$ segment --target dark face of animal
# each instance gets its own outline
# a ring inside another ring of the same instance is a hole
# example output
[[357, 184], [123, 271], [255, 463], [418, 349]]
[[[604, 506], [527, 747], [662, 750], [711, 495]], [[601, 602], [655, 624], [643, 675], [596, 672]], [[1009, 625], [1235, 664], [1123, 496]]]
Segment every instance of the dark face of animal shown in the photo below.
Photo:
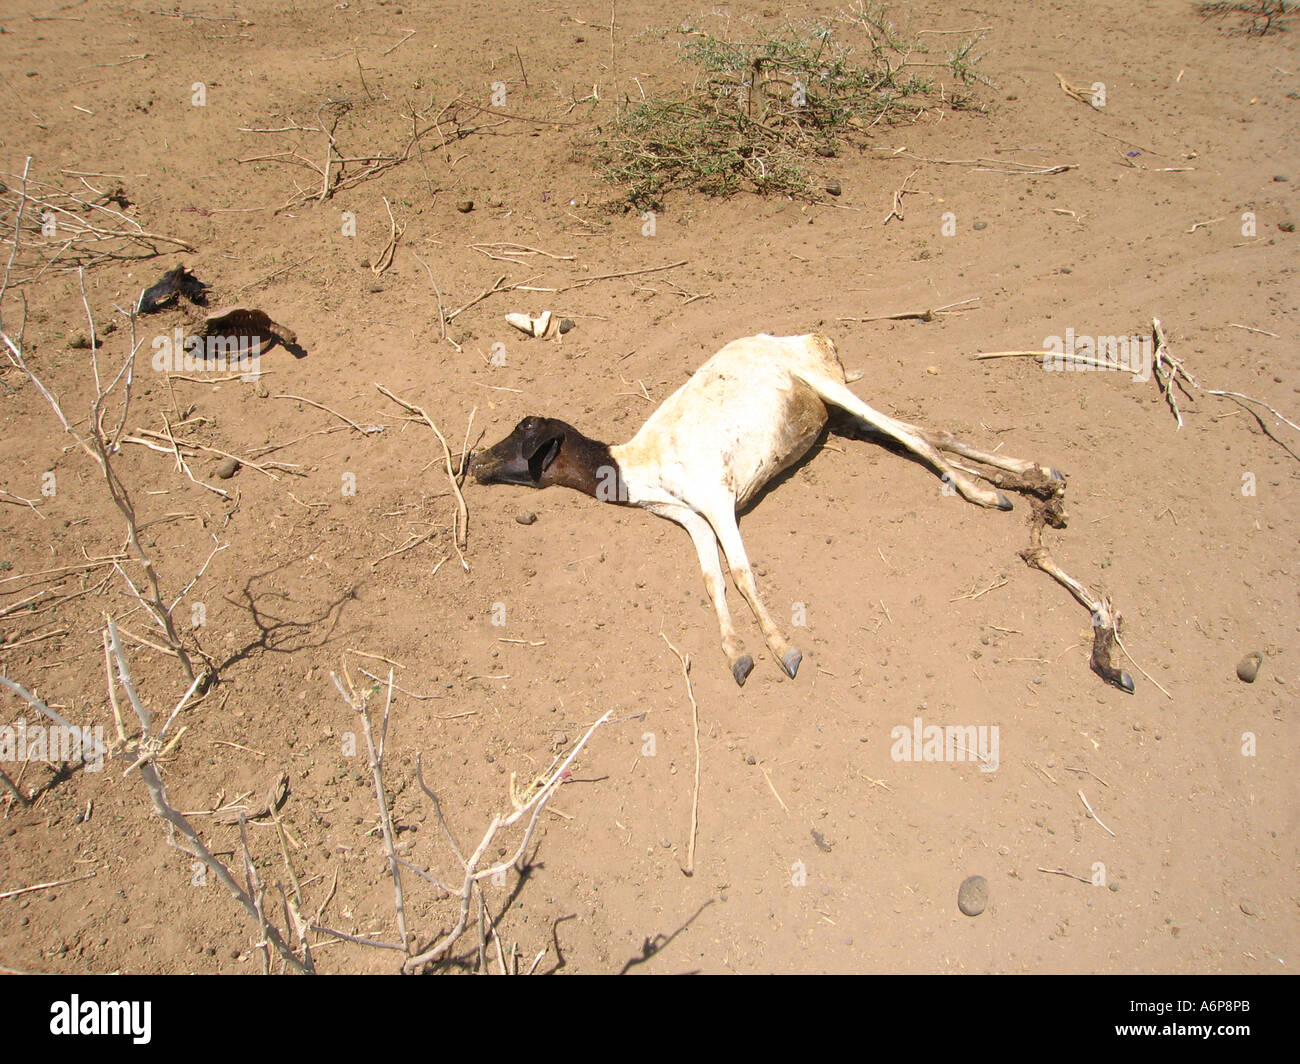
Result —
[[540, 488], [559, 482], [554, 475], [556, 462], [562, 455], [567, 440], [582, 437], [570, 426], [560, 420], [529, 416], [518, 424], [510, 435], [492, 447], [474, 456], [470, 471], [481, 484], [503, 483]]

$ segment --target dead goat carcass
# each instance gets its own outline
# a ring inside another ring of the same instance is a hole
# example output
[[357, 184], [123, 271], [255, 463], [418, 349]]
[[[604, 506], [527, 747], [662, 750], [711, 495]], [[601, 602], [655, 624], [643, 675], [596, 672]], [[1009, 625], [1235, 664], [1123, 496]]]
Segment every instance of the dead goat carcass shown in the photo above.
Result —
[[[709, 360], [653, 413], [637, 434], [625, 444], [612, 446], [590, 439], [563, 421], [541, 417], [525, 417], [508, 437], [476, 457], [471, 468], [478, 482], [515, 484], [538, 488], [561, 484], [607, 502], [639, 506], [683, 526], [691, 536], [719, 622], [722, 645], [737, 683], [743, 685], [754, 665], [737, 634], [728, 609], [718, 550], [720, 544], [736, 585], [755, 614], [768, 645], [788, 677], [795, 677], [803, 655], [784, 635], [761, 601], [735, 516], [773, 478], [803, 457], [825, 428], [831, 406], [842, 409], [925, 461], [967, 500], [985, 507], [1010, 511], [1008, 496], [979, 480], [1055, 502], [1056, 515], [1065, 480], [1057, 471], [1033, 463], [975, 449], [945, 433], [928, 431], [877, 412], [850, 391], [833, 342], [819, 333], [785, 338], [762, 334], [731, 342]], [[1110, 665], [1108, 653], [1094, 656], [1094, 668], [1110, 682], [1132, 692], [1132, 679]], [[967, 473], [946, 460], [943, 451], [989, 466], [992, 472]], [[1112, 623], [1108, 613], [1099, 624]]]

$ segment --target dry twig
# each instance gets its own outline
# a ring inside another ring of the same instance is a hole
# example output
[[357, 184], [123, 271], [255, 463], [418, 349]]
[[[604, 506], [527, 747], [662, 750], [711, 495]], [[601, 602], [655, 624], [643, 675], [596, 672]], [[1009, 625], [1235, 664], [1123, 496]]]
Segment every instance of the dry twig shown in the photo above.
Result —
[[[375, 381], [376, 388], [384, 395], [406, 409], [420, 416], [433, 431], [441, 443], [444, 454], [446, 472], [457, 500], [457, 517], [453, 527], [454, 541], [459, 554], [465, 547], [467, 540], [468, 513], [466, 504], [455, 473], [452, 466], [451, 454], [445, 438], [435, 423], [422, 408], [399, 397]], [[466, 572], [470, 570], [461, 553], [461, 563]], [[470, 417], [471, 421], [474, 415], [472, 410]]]
[[689, 656], [683, 656], [661, 631], [661, 635], [680, 663], [693, 711], [693, 724], [695, 755], [694, 789], [692, 802], [691, 821], [686, 864], [683, 871], [686, 876], [693, 876], [694, 868], [694, 857], [698, 820], [698, 806], [700, 779], [700, 756], [698, 706], [693, 694], [693, 688], [689, 675], [690, 661]]

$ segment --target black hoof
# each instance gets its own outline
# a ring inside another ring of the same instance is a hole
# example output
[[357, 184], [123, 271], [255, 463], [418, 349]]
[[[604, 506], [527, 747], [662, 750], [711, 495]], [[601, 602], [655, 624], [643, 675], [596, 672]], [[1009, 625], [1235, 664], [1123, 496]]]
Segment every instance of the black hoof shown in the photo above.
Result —
[[792, 679], [796, 677], [798, 669], [802, 659], [802, 654], [797, 648], [791, 648], [781, 659], [782, 666], [787, 675]]
[[998, 508], [1003, 511], [1009, 511], [1013, 509], [1013, 505], [1007, 496], [1001, 492], [996, 492]]
[[732, 664], [732, 672], [738, 686], [743, 686], [754, 665], [753, 657], [745, 653]]
[[1117, 686], [1122, 690], [1129, 694], [1135, 693], [1135, 684], [1130, 674], [1126, 671], [1121, 671]]

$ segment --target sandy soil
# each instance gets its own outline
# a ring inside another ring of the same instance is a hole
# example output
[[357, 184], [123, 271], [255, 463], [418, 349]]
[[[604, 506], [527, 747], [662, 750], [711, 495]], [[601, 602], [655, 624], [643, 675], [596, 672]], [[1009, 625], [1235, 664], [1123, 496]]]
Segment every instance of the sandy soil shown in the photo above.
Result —
[[[461, 846], [472, 849], [517, 780], [530, 780], [609, 711], [539, 825], [528, 875], [485, 890], [503, 942], [541, 972], [1292, 972], [1296, 959], [1297, 432], [1203, 392], [1181, 398], [1181, 430], [1155, 384], [1122, 372], [1046, 373], [1029, 359], [973, 360], [976, 352], [1040, 348], [1049, 335], [1149, 335], [1153, 315], [1202, 386], [1251, 394], [1297, 420], [1295, 226], [1300, 79], [1294, 32], [1258, 40], [1197, 17], [1188, 2], [898, 6], [912, 30], [985, 28], [988, 113], [933, 113], [822, 163], [843, 194], [816, 206], [786, 199], [671, 197], [654, 221], [609, 211], [587, 147], [620, 100], [690, 80], [673, 31], [684, 21], [733, 36], [782, 24], [776, 5], [616, 6], [583, 3], [509, 11], [456, 0], [431, 15], [418, 3], [184, 5], [10, 4], [1, 23], [0, 176], [13, 189], [29, 155], [32, 177], [91, 199], [120, 187], [138, 224], [196, 249], [89, 266], [86, 293], [100, 329], [178, 262], [212, 285], [212, 303], [257, 306], [296, 333], [303, 352], [268, 351], [260, 382], [168, 379], [140, 365], [126, 432], [161, 431], [243, 457], [281, 445], [222, 481], [215, 451], [199, 451], [189, 468], [230, 500], [189, 481], [170, 455], [127, 443], [115, 459], [170, 597], [221, 547], [178, 610], [187, 635], [220, 665], [220, 682], [177, 721], [188, 729], [162, 766], [171, 799], [237, 870], [239, 831], [203, 813], [289, 774], [281, 815], [307, 915], [343, 932], [394, 939], [393, 893], [358, 723], [332, 686], [330, 671], [399, 668], [388, 740], [386, 782], [403, 858], [449, 881], [460, 873], [413, 773], [418, 757]], [[1071, 524], [1049, 540], [1067, 571], [1107, 591], [1123, 615], [1137, 693], [1109, 688], [1087, 669], [1088, 616], [1064, 590], [1020, 561], [1029, 507], [999, 514], [945, 495], [933, 473], [870, 442], [834, 434], [741, 520], [763, 594], [806, 654], [797, 680], [784, 678], [733, 590], [738, 625], [760, 661], [743, 690], [730, 679], [689, 537], [667, 521], [563, 491], [468, 485], [467, 572], [451, 546], [452, 502], [437, 438], [377, 391], [376, 382], [426, 409], [458, 453], [465, 433], [491, 444], [527, 413], [551, 414], [617, 443], [721, 344], [740, 335], [828, 331], [874, 407], [1067, 472]], [[4, 808], [0, 889], [94, 876], [0, 901], [0, 965], [45, 972], [256, 972], [255, 930], [221, 887], [169, 843], [137, 776], [0, 763], [35, 804]], [[137, 636], [159, 640], [111, 567], [32, 576], [120, 551], [124, 528], [97, 475], [20, 371], [4, 366], [0, 471], [0, 502], [0, 669], [81, 725], [111, 727], [100, 631], [109, 613]], [[58, 260], [25, 274], [28, 360], [82, 426], [94, 391], [78, 275]], [[346, 162], [342, 187], [318, 202], [326, 137], [306, 130], [350, 104], [334, 129], [342, 156], [402, 154], [415, 107], [428, 123], [459, 93], [483, 106], [460, 139], [427, 135], [404, 162], [360, 181], [365, 162]], [[895, 760], [892, 733], [922, 725], [997, 726], [999, 762]], [[127, 640], [141, 696], [167, 714], [186, 686], [174, 659]], [[457, 902], [408, 873], [406, 915], [421, 947], [453, 926]], [[275, 828], [255, 822], [249, 841], [274, 914], [287, 876]], [[321, 971], [394, 971], [393, 953], [333, 941], [317, 951]], [[687, 686], [666, 638], [691, 658], [701, 757], [695, 871], [685, 877], [696, 756]], [[523, 339], [502, 315], [550, 309], [577, 322], [562, 343]], [[972, 874], [988, 878], [988, 908], [974, 920], [957, 910], [958, 885]], [[844, 321], [977, 299], [933, 321]], [[182, 307], [140, 320], [147, 344], [199, 312]], [[497, 262], [470, 246], [504, 240], [551, 252]], [[1099, 111], [1064, 94], [1055, 75], [1106, 88]], [[567, 291], [498, 293], [439, 323], [500, 279]], [[128, 348], [124, 324], [100, 348], [101, 365], [118, 367]], [[453, 951], [457, 970], [478, 963], [472, 928]], [[37, 718], [6, 691], [0, 725]], [[1253, 685], [1233, 673], [1249, 651], [1264, 655]], [[9, 291], [3, 321], [17, 328], [19, 290]], [[492, 82], [506, 84], [507, 106], [490, 111]], [[673, 270], [576, 283], [681, 261]], [[911, 173], [900, 219], [885, 216]], [[391, 221], [402, 233], [382, 273]]]

